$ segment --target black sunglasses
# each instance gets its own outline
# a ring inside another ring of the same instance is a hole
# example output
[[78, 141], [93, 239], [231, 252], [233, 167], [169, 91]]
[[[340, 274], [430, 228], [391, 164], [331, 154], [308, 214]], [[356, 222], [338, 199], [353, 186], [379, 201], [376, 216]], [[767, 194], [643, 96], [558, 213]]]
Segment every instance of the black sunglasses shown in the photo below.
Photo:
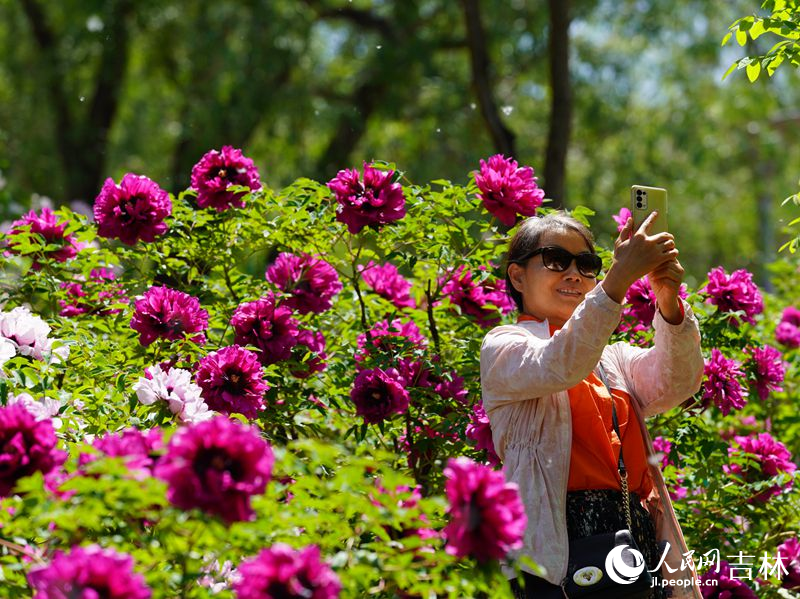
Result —
[[554, 246], [548, 246], [535, 249], [523, 258], [514, 262], [521, 263], [541, 253], [542, 257], [543, 265], [551, 271], [560, 272], [566, 271], [569, 267], [574, 259], [578, 270], [582, 276], [589, 278], [596, 278], [599, 274], [602, 268], [602, 259], [596, 254], [589, 252], [583, 252], [576, 255], [560, 247]]

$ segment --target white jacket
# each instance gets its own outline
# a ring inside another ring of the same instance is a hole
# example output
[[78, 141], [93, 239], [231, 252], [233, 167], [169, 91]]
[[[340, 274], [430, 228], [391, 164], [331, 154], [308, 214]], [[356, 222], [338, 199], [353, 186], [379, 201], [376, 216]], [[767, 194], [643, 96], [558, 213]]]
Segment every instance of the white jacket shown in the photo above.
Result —
[[[657, 537], [670, 543], [671, 549], [665, 563], [679, 570], [671, 575], [665, 566], [662, 571], [665, 578], [697, 578], [693, 571], [680, 569], [682, 554], [688, 551], [673, 510], [644, 421], [644, 417], [669, 410], [693, 395], [700, 387], [703, 371], [699, 327], [690, 307], [684, 302], [685, 317], [682, 323], [672, 326], [657, 313], [654, 321], [655, 337], [654, 348], [645, 349], [622, 343], [606, 344], [620, 321], [622, 306], [607, 296], [601, 285], [597, 285], [585, 298], [562, 328], [550, 338], [548, 322], [525, 321], [496, 327], [487, 334], [481, 347], [481, 377], [483, 404], [490, 421], [495, 449], [503, 461], [506, 478], [518, 485], [528, 519], [523, 548], [512, 556], [525, 555], [547, 570], [547, 581], [559, 585], [567, 570], [568, 544], [566, 524], [566, 499], [572, 437], [571, 409], [567, 391], [588, 376], [602, 359], [610, 387], [628, 392], [643, 433], [655, 490], [645, 501], [655, 521]], [[671, 586], [675, 598], [700, 598], [699, 586]]]

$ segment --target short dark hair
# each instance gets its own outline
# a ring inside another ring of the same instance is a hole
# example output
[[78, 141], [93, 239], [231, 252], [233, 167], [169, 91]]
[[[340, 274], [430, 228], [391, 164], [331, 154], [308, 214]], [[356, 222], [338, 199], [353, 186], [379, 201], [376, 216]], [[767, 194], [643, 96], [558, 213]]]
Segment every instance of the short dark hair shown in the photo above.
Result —
[[514, 288], [508, 273], [509, 265], [514, 264], [521, 264], [526, 261], [525, 257], [540, 246], [541, 237], [548, 231], [555, 230], [571, 230], [579, 234], [586, 242], [592, 253], [596, 253], [594, 246], [594, 238], [590, 230], [581, 222], [562, 211], [556, 211], [543, 216], [537, 216], [528, 218], [521, 223], [509, 244], [504, 265], [506, 292], [513, 301], [519, 311], [523, 311], [523, 301], [522, 294]]

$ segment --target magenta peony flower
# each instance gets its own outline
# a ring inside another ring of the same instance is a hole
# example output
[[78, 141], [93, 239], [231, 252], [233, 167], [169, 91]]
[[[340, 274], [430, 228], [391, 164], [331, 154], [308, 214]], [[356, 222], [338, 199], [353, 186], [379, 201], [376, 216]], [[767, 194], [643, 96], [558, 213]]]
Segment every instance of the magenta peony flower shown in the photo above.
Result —
[[216, 515], [228, 523], [253, 519], [254, 513], [250, 505], [250, 497], [264, 492], [271, 475], [274, 460], [271, 448], [261, 437], [257, 428], [241, 424], [221, 415], [208, 421], [181, 428], [171, 438], [165, 455], [156, 466], [156, 475], [168, 483], [168, 500], [181, 509], [198, 508], [208, 513]]
[[31, 570], [28, 574], [28, 581], [36, 592], [35, 599], [149, 599], [151, 592], [145, 583], [143, 576], [135, 572], [131, 556], [94, 545], [85, 547], [75, 546], [66, 554], [57, 550], [50, 565]]
[[239, 345], [251, 345], [260, 349], [259, 359], [264, 366], [291, 358], [291, 350], [298, 342], [299, 332], [297, 320], [293, 319], [291, 309], [285, 306], [276, 306], [273, 293], [269, 292], [264, 296], [256, 301], [239, 304], [230, 320], [235, 332], [235, 343]]
[[[161, 429], [156, 428], [143, 431], [133, 428], [128, 428], [116, 433], [107, 433], [93, 442], [92, 446], [108, 457], [122, 457], [129, 468], [146, 471], [152, 473], [156, 464], [157, 454], [164, 448]], [[93, 460], [89, 454], [82, 454], [78, 461], [82, 465]]]
[[[451, 303], [459, 307], [462, 314], [466, 314], [474, 318], [481, 327], [488, 328], [497, 324], [500, 320], [499, 312], [503, 314], [510, 313], [516, 307], [506, 292], [505, 281], [491, 277], [478, 282], [474, 280], [474, 274], [463, 265], [448, 275], [444, 280], [440, 281], [442, 294], [450, 299]], [[479, 270], [485, 270], [484, 266]]]
[[124, 289], [121, 284], [112, 282], [117, 278], [111, 269], [100, 268], [91, 270], [88, 281], [61, 282], [60, 288], [65, 289], [68, 300], [57, 300], [61, 309], [59, 316], [71, 317], [88, 313], [103, 315], [114, 314], [121, 312], [119, 308], [112, 309], [107, 307], [108, 304], [119, 303], [128, 304], [129, 300]]
[[[647, 327], [651, 326], [654, 319], [657, 307], [656, 302], [656, 298], [649, 281], [648, 277], [644, 277], [634, 282], [629, 288], [626, 294], [626, 303], [631, 304], [623, 309], [623, 319], [633, 322], [643, 327]], [[686, 285], [681, 285], [679, 292], [679, 298], [687, 298]]]
[[393, 371], [390, 375], [404, 386], [426, 386], [429, 373], [422, 365], [420, 359], [428, 342], [412, 320], [395, 319], [390, 324], [387, 320], [380, 321], [371, 328], [368, 334], [360, 334], [357, 339], [358, 350], [355, 356], [357, 371], [362, 371], [371, 361], [378, 361], [382, 367], [390, 366]]
[[785, 364], [782, 359], [782, 355], [780, 351], [770, 345], [766, 345], [762, 348], [749, 348], [745, 350], [751, 357], [747, 364], [753, 373], [759, 397], [762, 401], [766, 399], [771, 391], [781, 392], [783, 390], [780, 386], [784, 379], [785, 375]]
[[240, 580], [233, 586], [238, 599], [337, 599], [342, 588], [339, 579], [330, 567], [321, 560], [319, 548], [313, 544], [297, 551], [284, 543], [277, 543], [268, 549], [264, 549], [255, 557], [244, 561], [239, 567]]
[[191, 178], [191, 187], [198, 192], [197, 201], [198, 206], [202, 208], [211, 207], [221, 212], [231, 207], [243, 208], [245, 204], [244, 197], [247, 192], [240, 190], [229, 190], [230, 187], [247, 187], [252, 191], [261, 189], [259, 173], [253, 161], [243, 155], [241, 150], [228, 146], [223, 146], [220, 152], [213, 149], [206, 153], [192, 169]]
[[196, 383], [204, 390], [202, 394], [208, 406], [212, 409], [225, 414], [239, 413], [250, 419], [257, 417], [259, 412], [265, 408], [264, 393], [270, 388], [265, 380], [261, 365], [257, 354], [234, 344], [211, 353], [200, 361], [195, 377]]
[[[743, 467], [737, 464], [724, 467], [726, 472], [739, 475], [747, 482], [754, 482], [768, 479], [781, 473], [792, 473], [796, 470], [796, 466], [791, 460], [791, 455], [787, 448], [768, 433], [761, 433], [750, 436], [735, 436], [734, 440], [738, 447], [728, 447], [729, 456], [745, 454], [759, 463], [759, 467]], [[770, 498], [792, 488], [792, 480], [784, 485], [774, 485], [754, 496], [752, 500], [764, 502]]]
[[776, 329], [776, 340], [783, 345], [791, 349], [795, 349], [800, 347], [800, 311], [793, 306], [788, 306], [783, 311], [781, 321]]
[[98, 235], [108, 238], [118, 238], [127, 245], [133, 245], [139, 240], [150, 242], [167, 231], [167, 226], [164, 219], [171, 215], [172, 206], [169, 194], [148, 178], [128, 173], [122, 179], [118, 186], [109, 178], [105, 182], [94, 203], [94, 217], [98, 225]]
[[129, 325], [140, 334], [140, 345], [148, 346], [159, 337], [169, 340], [181, 340], [188, 334], [201, 333], [192, 339], [198, 342], [202, 342], [206, 339], [202, 333], [208, 326], [208, 312], [200, 307], [199, 299], [183, 292], [163, 286], [149, 288], [135, 303], [135, 312]]
[[481, 403], [477, 403], [473, 407], [470, 424], [466, 427], [466, 437], [476, 442], [475, 448], [480, 451], [485, 449], [488, 463], [493, 466], [499, 465], [501, 461], [494, 448], [491, 426], [487, 415]]
[[[20, 219], [13, 222], [7, 237], [8, 250], [13, 253], [19, 253], [20, 238], [27, 234], [40, 236], [42, 249], [30, 255], [34, 258], [33, 268], [38, 270], [41, 266], [39, 260], [50, 258], [60, 262], [64, 262], [75, 257], [80, 250], [84, 248], [85, 244], [78, 242], [71, 234], [65, 233], [69, 221], [59, 221], [57, 216], [49, 207], [43, 207], [39, 216], [32, 210]], [[44, 249], [44, 246], [55, 245], [60, 247], [54, 249]]]
[[459, 376], [456, 371], [452, 371], [444, 377], [436, 376], [432, 375], [430, 383], [432, 384], [436, 393], [445, 399], [453, 399], [462, 404], [466, 403], [468, 394], [464, 386], [464, 381], [463, 377]]
[[266, 278], [290, 296], [282, 304], [295, 309], [302, 314], [313, 312], [319, 314], [331, 308], [333, 297], [339, 293], [343, 287], [334, 268], [323, 259], [303, 253], [299, 256], [285, 252], [280, 254], [276, 260], [266, 271]]
[[379, 368], [372, 370], [363, 370], [357, 376], [350, 394], [351, 399], [355, 405], [357, 415], [362, 416], [366, 424], [378, 424], [392, 415], [405, 413], [409, 406], [409, 396], [402, 384]]
[[612, 217], [617, 224], [617, 231], [618, 233], [623, 230], [628, 218], [632, 218], [632, 214], [629, 208], [624, 207], [620, 209], [618, 214]]
[[340, 170], [335, 178], [329, 181], [327, 185], [336, 196], [338, 203], [336, 219], [347, 225], [350, 234], [358, 234], [366, 225], [376, 229], [385, 224], [402, 219], [405, 215], [405, 199], [402, 187], [399, 183], [393, 183], [394, 170], [382, 171], [365, 162], [363, 166], [363, 183], [357, 169], [348, 169]]
[[34, 414], [28, 411], [22, 402], [0, 407], [0, 498], [10, 495], [18, 480], [37, 472], [41, 472], [46, 475], [64, 461], [66, 454], [56, 449], [57, 441], [50, 419], [37, 420]]
[[787, 572], [783, 577], [781, 584], [782, 588], [793, 590], [800, 590], [800, 540], [796, 537], [785, 540], [777, 549], [777, 554], [781, 559], [784, 566]]
[[444, 530], [447, 541], [446, 552], [459, 557], [472, 557], [480, 561], [504, 558], [509, 551], [521, 547], [527, 520], [516, 484], [506, 482], [502, 473], [464, 457], [448, 460], [444, 473], [447, 480], [445, 487], [449, 506], [448, 511], [450, 521]]
[[[743, 573], [732, 572], [729, 563], [722, 559], [719, 564], [719, 573], [714, 569], [708, 571], [700, 576], [700, 588], [703, 599], [758, 599], [758, 597], [746, 583], [742, 581]], [[715, 580], [717, 584], [705, 582]]]
[[[718, 310], [722, 312], [732, 312], [741, 311], [745, 312], [744, 321], [754, 324], [754, 316], [763, 312], [763, 300], [757, 286], [752, 281], [752, 274], [744, 269], [735, 270], [729, 277], [722, 267], [716, 267], [708, 273], [709, 282], [703, 290], [709, 295], [707, 302], [718, 306]], [[732, 317], [731, 324], [738, 324], [738, 318]]]
[[524, 216], [533, 216], [544, 199], [544, 191], [537, 186], [534, 170], [530, 167], [519, 167], [517, 162], [511, 158], [505, 158], [501, 153], [490, 157], [488, 161], [480, 160], [480, 172], [474, 172], [475, 181], [480, 191], [480, 197], [485, 208], [505, 225], [510, 227], [515, 224], [517, 214]]
[[705, 361], [704, 373], [706, 378], [703, 384], [704, 391], [703, 396], [703, 403], [707, 405], [712, 399], [725, 416], [733, 409], [742, 409], [747, 401], [747, 393], [738, 379], [745, 376], [740, 363], [733, 359], [726, 359], [718, 349], [714, 348], [710, 359]]
[[669, 465], [674, 465], [669, 456], [672, 446], [671, 442], [663, 437], [658, 436], [653, 439], [653, 448], [655, 452], [661, 454], [661, 469], [665, 468]]
[[362, 278], [376, 294], [386, 299], [400, 309], [416, 307], [416, 303], [410, 296], [411, 283], [399, 274], [398, 270], [395, 266], [388, 262], [381, 266], [372, 261], [365, 266], [359, 265], [358, 269]]
[[292, 367], [290, 371], [293, 376], [300, 378], [306, 378], [315, 373], [325, 370], [326, 366], [325, 360], [327, 359], [325, 339], [321, 332], [302, 329], [298, 333], [297, 340], [297, 344], [294, 349], [298, 350], [302, 348], [306, 348], [297, 361], [297, 365]]

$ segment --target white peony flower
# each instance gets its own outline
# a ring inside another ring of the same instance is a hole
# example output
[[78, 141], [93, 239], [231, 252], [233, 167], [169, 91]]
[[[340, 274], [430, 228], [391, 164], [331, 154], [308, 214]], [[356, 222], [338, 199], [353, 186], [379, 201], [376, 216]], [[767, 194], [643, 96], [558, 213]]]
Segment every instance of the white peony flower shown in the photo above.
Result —
[[18, 307], [8, 312], [0, 312], [0, 336], [13, 343], [19, 355], [29, 356], [38, 360], [44, 360], [52, 357], [53, 361], [65, 361], [69, 354], [69, 348], [65, 345], [52, 350], [53, 340], [48, 337], [51, 330], [49, 325], [40, 317], [31, 313], [27, 307]]
[[4, 337], [0, 337], [0, 368], [7, 361], [12, 358], [16, 355], [16, 347], [14, 343]]
[[37, 400], [27, 393], [21, 393], [18, 395], [9, 395], [8, 402], [9, 405], [17, 403], [22, 404], [38, 421], [51, 419], [54, 428], [59, 429], [62, 423], [61, 419], [57, 418], [61, 405], [58, 401], [44, 396], [41, 400]]
[[166, 401], [170, 411], [177, 416], [180, 422], [193, 423], [210, 419], [213, 415], [201, 397], [201, 387], [191, 382], [191, 373], [186, 370], [175, 368], [164, 371], [157, 365], [146, 369], [151, 378], [141, 377], [133, 387], [140, 402], [145, 405], [151, 405], [158, 401]]

